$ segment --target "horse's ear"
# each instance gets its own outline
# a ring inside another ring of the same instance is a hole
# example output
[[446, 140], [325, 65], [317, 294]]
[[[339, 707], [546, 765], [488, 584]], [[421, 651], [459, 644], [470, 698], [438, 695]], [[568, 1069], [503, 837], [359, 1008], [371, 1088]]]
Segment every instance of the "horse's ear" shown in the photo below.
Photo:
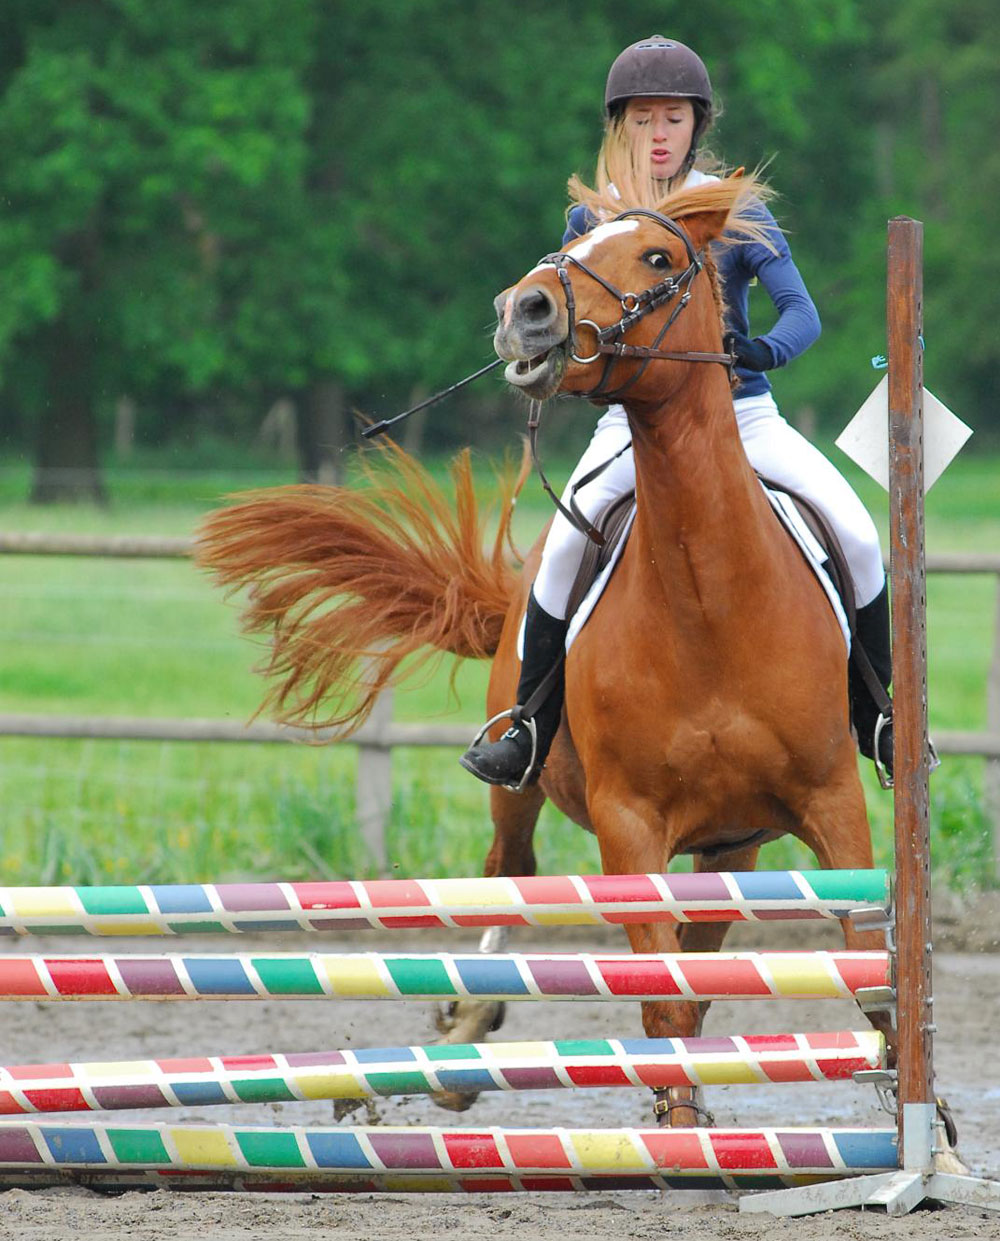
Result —
[[700, 249], [721, 235], [724, 230], [731, 211], [727, 208], [721, 210], [697, 212], [683, 218], [682, 222], [695, 248]]
[[[732, 204], [715, 211], [698, 211], [685, 218], [684, 225], [697, 249], [700, 249], [709, 242], [715, 240], [725, 228], [732, 209]], [[736, 168], [726, 176], [726, 181], [738, 181], [743, 179], [745, 168]]]
[[[742, 167], [720, 179], [713, 179], [688, 190], [683, 189], [662, 200], [660, 209], [684, 226], [698, 249], [719, 237], [733, 218], [740, 220], [747, 214], [746, 207], [755, 193], [759, 194], [761, 188], [754, 174], [746, 176]], [[751, 228], [748, 235], [757, 236]]]

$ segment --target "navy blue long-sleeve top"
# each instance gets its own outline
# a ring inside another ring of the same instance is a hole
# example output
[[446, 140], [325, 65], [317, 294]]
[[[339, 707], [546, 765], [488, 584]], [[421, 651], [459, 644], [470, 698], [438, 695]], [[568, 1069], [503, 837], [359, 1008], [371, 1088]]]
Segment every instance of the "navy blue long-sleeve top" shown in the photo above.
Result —
[[[750, 283], [756, 277], [767, 292], [778, 313], [778, 318], [770, 329], [757, 337], [769, 347], [776, 367], [782, 366], [806, 350], [819, 336], [821, 329], [818, 313], [792, 257], [787, 241], [770, 212], [761, 203], [756, 210], [768, 228], [774, 252], [760, 241], [715, 247], [714, 252], [722, 287], [727, 329], [750, 336], [748, 301]], [[740, 383], [734, 394], [738, 399], [770, 392], [771, 385], [765, 374], [736, 367], [736, 374]], [[570, 211], [562, 244], [566, 245], [594, 228], [598, 222], [583, 205], [577, 205]]]

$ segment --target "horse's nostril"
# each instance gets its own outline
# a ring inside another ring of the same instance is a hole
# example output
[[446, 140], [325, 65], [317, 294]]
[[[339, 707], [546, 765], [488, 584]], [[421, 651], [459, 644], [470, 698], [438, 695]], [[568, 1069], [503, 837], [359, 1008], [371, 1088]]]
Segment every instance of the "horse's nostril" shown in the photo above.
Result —
[[536, 286], [524, 290], [517, 298], [516, 309], [518, 316], [524, 321], [534, 326], [539, 327], [547, 326], [556, 319], [557, 309], [549, 294], [544, 290]]

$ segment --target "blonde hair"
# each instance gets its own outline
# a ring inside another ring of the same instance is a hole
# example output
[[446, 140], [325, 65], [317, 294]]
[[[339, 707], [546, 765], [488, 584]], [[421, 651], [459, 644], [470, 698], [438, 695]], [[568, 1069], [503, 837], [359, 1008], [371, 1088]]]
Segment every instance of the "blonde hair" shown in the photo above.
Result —
[[661, 186], [658, 197], [648, 204], [628, 199], [618, 191], [618, 182], [588, 187], [578, 178], [571, 178], [570, 189], [576, 204], [582, 205], [600, 222], [636, 207], [651, 209], [679, 222], [688, 216], [704, 213], [726, 213], [725, 232], [715, 240], [725, 245], [759, 242], [776, 254], [773, 220], [761, 213], [761, 205], [774, 195], [769, 186], [755, 173], [744, 173], [742, 168], [688, 188], [680, 176], [673, 179], [679, 183], [665, 192]]
[[[650, 126], [638, 131], [628, 127], [626, 108], [622, 108], [616, 115], [608, 120], [597, 156], [593, 190], [604, 199], [618, 198], [623, 205], [653, 209], [670, 192], [682, 186], [691, 166], [687, 164], [667, 182], [652, 176], [650, 170], [650, 157], [652, 145], [652, 132]], [[708, 150], [700, 149], [692, 166], [705, 173], [719, 173], [723, 171], [720, 161]], [[585, 197], [590, 191], [580, 177], [575, 174], [569, 178], [568, 187], [571, 201], [568, 210], [579, 203], [585, 203]]]
[[[626, 114], [624, 110], [608, 121], [597, 158], [593, 186], [574, 173], [566, 183], [570, 199], [566, 215], [580, 204], [599, 221], [609, 219], [632, 207], [654, 210], [675, 218], [701, 210], [711, 210], [714, 196], [707, 186], [684, 188], [691, 166], [686, 166], [667, 181], [652, 176], [650, 170], [652, 139], [649, 126], [637, 132], [626, 127]], [[700, 149], [692, 167], [701, 172], [725, 179], [739, 178], [740, 182], [723, 242], [733, 244], [758, 241], [774, 252], [773, 226], [760, 219], [759, 207], [774, 197], [774, 192], [761, 177], [761, 169], [745, 176], [742, 169], [728, 171], [710, 150]]]

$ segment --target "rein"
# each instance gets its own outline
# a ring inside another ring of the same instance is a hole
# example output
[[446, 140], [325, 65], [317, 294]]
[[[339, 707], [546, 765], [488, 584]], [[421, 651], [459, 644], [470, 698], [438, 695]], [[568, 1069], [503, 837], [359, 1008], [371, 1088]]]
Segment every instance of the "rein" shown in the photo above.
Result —
[[402, 421], [417, 412], [434, 404], [488, 373], [504, 362], [503, 358], [498, 358], [454, 384], [391, 418], [382, 420], [363, 429], [361, 433], [363, 438], [371, 438], [386, 431], [395, 424]]
[[[570, 252], [557, 252], [542, 259], [540, 263], [554, 266], [564, 292], [568, 316], [568, 348], [571, 361], [585, 365], [595, 362], [603, 355], [607, 358], [596, 388], [575, 395], [605, 403], [615, 401], [642, 376], [651, 360], [659, 359], [721, 364], [731, 371], [735, 361], [731, 354], [699, 351], [674, 351], [661, 349], [660, 344], [690, 300], [692, 283], [704, 266], [703, 256], [696, 251], [686, 231], [669, 217], [649, 209], [636, 208], [620, 213], [612, 222], [634, 217], [650, 218], [684, 243], [689, 265], [679, 276], [670, 275], [640, 293], [623, 292]], [[589, 319], [576, 319], [575, 297], [567, 268], [570, 264], [596, 281], [620, 303], [622, 314], [618, 321], [603, 327]], [[629, 328], [679, 295], [679, 299], [651, 346], [628, 345], [622, 339]], [[606, 389], [615, 360], [622, 358], [644, 359], [643, 365], [623, 384], [613, 392]], [[595, 352], [588, 356], [578, 355], [578, 329], [581, 325], [592, 329], [596, 338]]]
[[[597, 387], [574, 395], [603, 405], [617, 401], [644, 373], [652, 359], [721, 364], [731, 375], [736, 357], [724, 352], [662, 350], [659, 345], [691, 298], [691, 284], [704, 267], [703, 257], [694, 247], [687, 232], [669, 217], [650, 209], [634, 208], [615, 216], [613, 222], [635, 216], [654, 220], [684, 244], [689, 264], [679, 276], [670, 275], [639, 293], [624, 292], [569, 252], [554, 252], [539, 261], [554, 267], [564, 293], [568, 317], [568, 352], [570, 360], [584, 366], [606, 357]], [[581, 478], [571, 487], [568, 507], [562, 503], [546, 477], [537, 451], [542, 402], [531, 400], [527, 429], [532, 460], [542, 485], [559, 512], [578, 530], [600, 547], [605, 544], [605, 537], [586, 517], [575, 500], [576, 492], [596, 478], [630, 448], [631, 443]], [[623, 313], [616, 322], [603, 327], [590, 319], [576, 319], [576, 301], [567, 268], [572, 264], [618, 300]], [[416, 412], [434, 404], [501, 365], [505, 359], [499, 359], [401, 413], [362, 429], [362, 438], [372, 438]], [[651, 346], [626, 344], [622, 338], [631, 327], [677, 297], [677, 302]], [[616, 361], [623, 359], [643, 359], [643, 363], [629, 379], [614, 391], [605, 390]], [[595, 349], [591, 356], [578, 356], [578, 327], [591, 328], [596, 336]]]
[[[605, 405], [616, 401], [640, 378], [652, 360], [672, 360], [723, 365], [731, 375], [736, 358], [729, 353], [666, 350], [659, 347], [670, 328], [690, 301], [692, 283], [704, 266], [703, 257], [695, 249], [686, 231], [667, 216], [649, 209], [636, 208], [620, 213], [612, 222], [632, 217], [646, 217], [654, 220], [682, 242], [687, 253], [688, 267], [678, 276], [668, 276], [640, 293], [622, 292], [598, 273], [568, 252], [555, 252], [539, 261], [554, 267], [563, 289], [568, 318], [568, 352], [571, 361], [584, 365], [596, 362], [603, 354], [606, 360], [596, 387], [587, 392], [573, 394]], [[570, 489], [569, 506], [564, 505], [549, 483], [542, 467], [537, 448], [542, 402], [532, 401], [527, 428], [533, 462], [543, 487], [561, 514], [578, 530], [599, 546], [604, 546], [605, 537], [587, 518], [576, 502], [576, 493], [612, 465], [632, 444], [627, 445], [576, 482]], [[577, 319], [575, 297], [567, 269], [571, 264], [596, 281], [619, 301], [623, 313], [618, 321], [603, 327], [589, 319]], [[650, 347], [626, 344], [622, 338], [631, 327], [679, 295], [679, 299]], [[615, 362], [621, 358], [644, 359], [643, 363], [627, 381], [611, 393], [606, 388]], [[578, 330], [582, 325], [592, 329], [597, 339], [594, 354], [585, 357], [578, 356]]]

